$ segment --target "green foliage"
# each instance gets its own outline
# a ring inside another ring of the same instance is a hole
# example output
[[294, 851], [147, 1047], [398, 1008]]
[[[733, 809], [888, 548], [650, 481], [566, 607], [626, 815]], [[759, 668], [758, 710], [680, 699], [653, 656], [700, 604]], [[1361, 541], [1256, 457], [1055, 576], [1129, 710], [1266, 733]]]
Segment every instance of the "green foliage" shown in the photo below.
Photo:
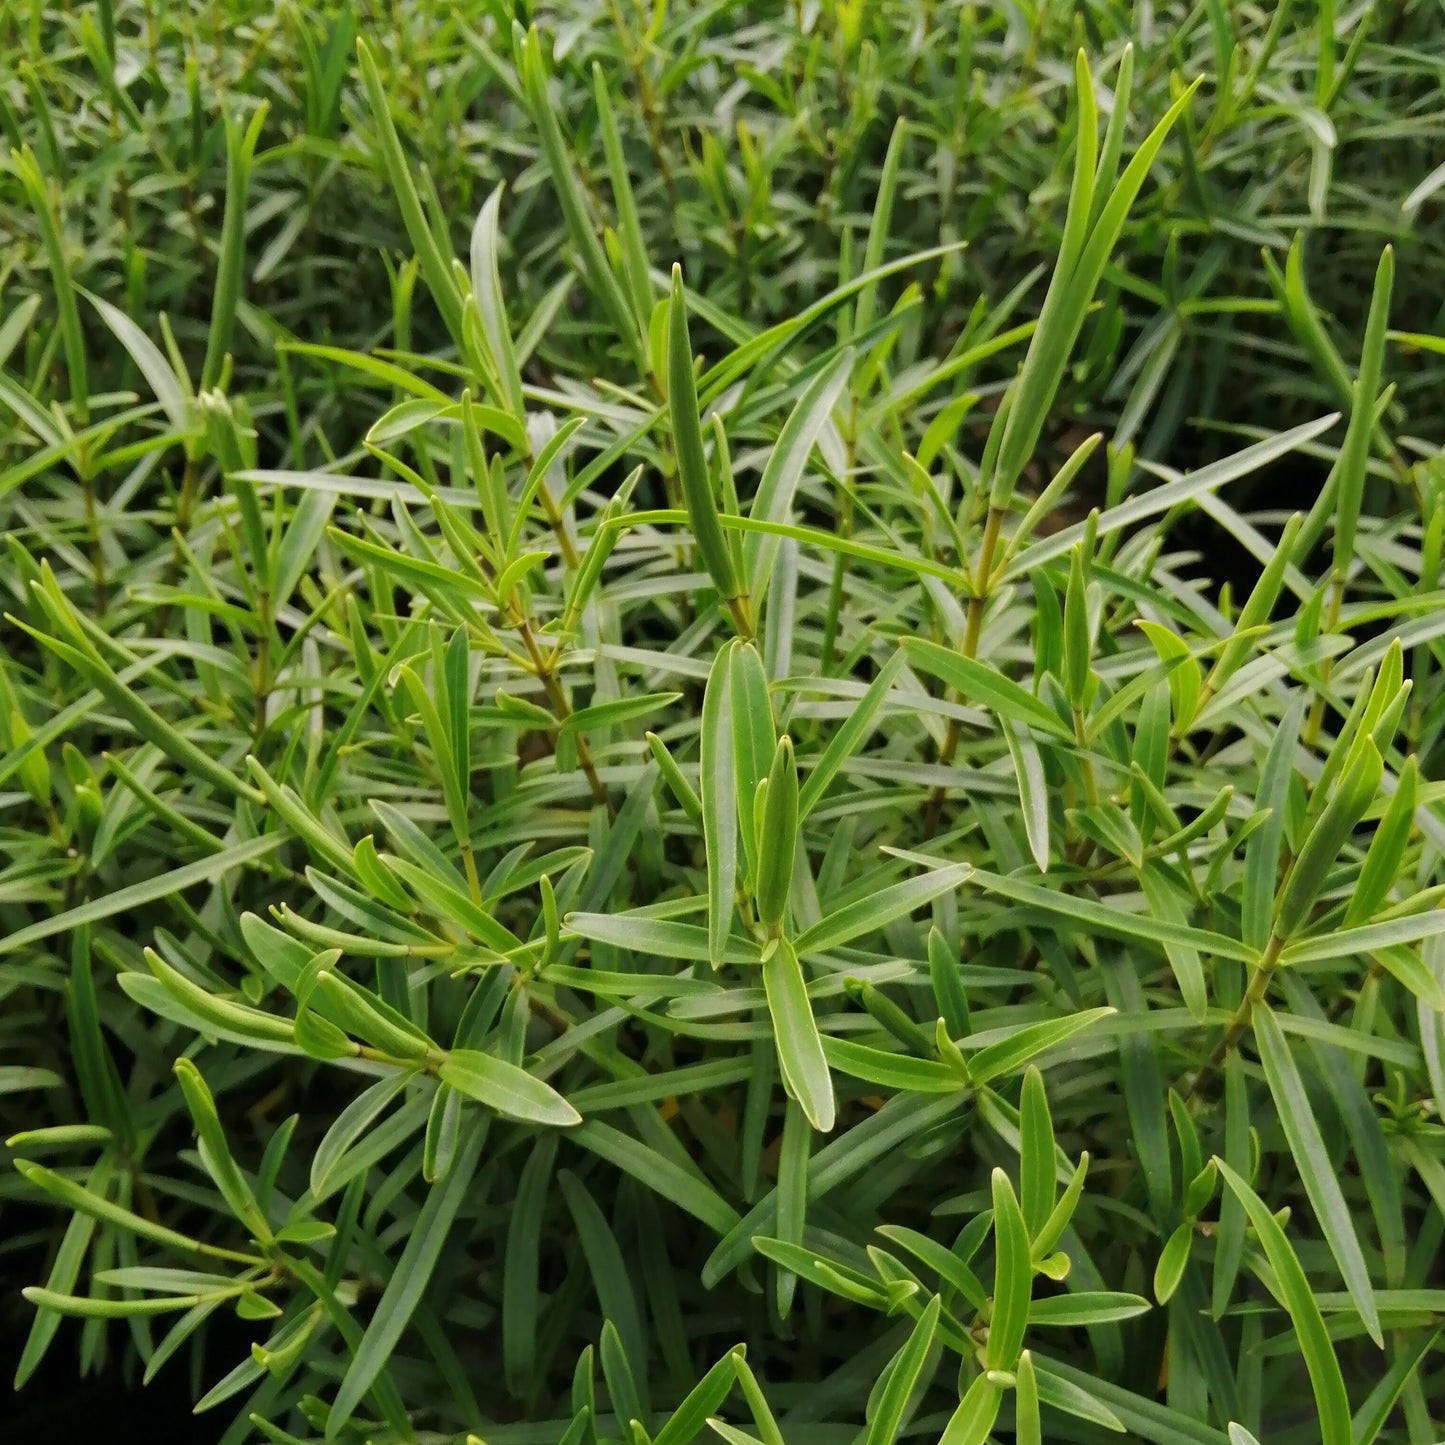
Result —
[[1436, 1442], [1445, 1428], [1438, 1249], [1445, 1230], [1445, 849], [1442, 379], [1438, 7], [858, 4], [519, 6], [24, 1], [0, 11], [0, 207], [10, 243], [0, 267], [0, 1045], [7, 1170], [0, 1215], [48, 1222], [0, 1235], [27, 1302], [16, 1387], [53, 1351], [78, 1347], [80, 1371], [185, 1372], [224, 1441], [531, 1444], [1052, 1440]]

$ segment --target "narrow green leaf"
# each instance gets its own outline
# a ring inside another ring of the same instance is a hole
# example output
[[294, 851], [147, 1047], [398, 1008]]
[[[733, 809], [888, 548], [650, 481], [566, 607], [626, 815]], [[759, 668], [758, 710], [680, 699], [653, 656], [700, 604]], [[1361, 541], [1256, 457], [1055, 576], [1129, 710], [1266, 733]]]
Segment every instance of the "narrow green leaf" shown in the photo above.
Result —
[[959, 1405], [945, 1426], [939, 1445], [984, 1445], [992, 1429], [1002, 1403], [1003, 1391], [987, 1374], [980, 1374], [974, 1378]]
[[1073, 737], [1062, 721], [1034, 696], [987, 664], [922, 639], [904, 638], [903, 648], [910, 661], [959, 691], [967, 701], [982, 705], [1022, 726], [1032, 726], [1056, 737]]
[[[853, 361], [853, 351], [845, 349], [832, 359], [813, 379], [788, 417], [769, 456], [752, 503], [750, 517], [759, 521], [779, 523], [788, 521], [809, 456], [846, 385]], [[767, 589], [779, 543], [778, 538], [763, 532], [745, 535], [743, 545], [747, 568], [748, 590], [756, 605], [760, 603]]]
[[1440, 1330], [1427, 1334], [1422, 1333], [1411, 1343], [1401, 1348], [1391, 1364], [1354, 1416], [1351, 1433], [1353, 1445], [1369, 1445], [1380, 1438], [1401, 1395], [1427, 1359], [1431, 1357], [1440, 1338]]
[[1157, 1262], [1153, 1279], [1153, 1288], [1156, 1300], [1161, 1305], [1166, 1305], [1176, 1292], [1188, 1263], [1194, 1235], [1193, 1221], [1187, 1220], [1176, 1227], [1167, 1240]]
[[738, 644], [730, 641], [715, 657], [704, 695], [701, 719], [700, 786], [706, 855], [708, 892], [708, 958], [714, 968], [722, 966], [732, 929], [737, 863], [738, 816], [731, 694], [732, 654]]
[[1076, 895], [1048, 889], [1021, 879], [974, 869], [968, 880], [988, 891], [1040, 909], [1064, 920], [1071, 920], [1080, 928], [1104, 933], [1110, 936], [1142, 939], [1161, 947], [1166, 940], [1198, 949], [1202, 953], [1251, 963], [1258, 957], [1254, 950], [1225, 935], [1145, 915], [1138, 915]]
[[139, 1215], [130, 1210], [51, 1170], [27, 1160], [17, 1159], [14, 1167], [29, 1183], [42, 1190], [76, 1213], [182, 1252], [211, 1253], [248, 1262], [247, 1256], [209, 1248], [203, 1243]]
[[766, 781], [766, 794], [757, 843], [758, 858], [757, 879], [754, 889], [759, 921], [771, 930], [781, 926], [792, 882], [799, 825], [799, 792], [791, 738], [784, 734], [778, 743]]
[[1376, 796], [1382, 775], [1382, 758], [1372, 739], [1365, 738], [1354, 762], [1349, 765], [1304, 843], [1280, 891], [1275, 913], [1274, 931], [1279, 938], [1289, 940], [1304, 923], [1344, 843]]
[[971, 877], [972, 871], [967, 864], [946, 866], [888, 887], [847, 905], [805, 930], [796, 940], [796, 950], [800, 955], [825, 953], [863, 935], [876, 932], [895, 920], [954, 890]]
[[360, 1094], [335, 1117], [318, 1146], [312, 1160], [309, 1180], [311, 1192], [319, 1200], [327, 1195], [331, 1175], [343, 1157], [377, 1120], [392, 1101], [400, 1095], [413, 1076], [406, 1070], [397, 1070], [374, 1083]]
[[539, 31], [535, 25], [526, 32], [521, 48], [521, 73], [527, 104], [540, 135], [543, 157], [566, 222], [568, 238], [580, 257], [589, 292], [602, 306], [612, 324], [616, 339], [624, 344], [640, 376], [647, 375], [645, 348], [625, 295], [609, 265], [590, 214], [582, 185], [575, 172], [570, 149], [548, 94], [548, 74]]
[[768, 683], [760, 651], [755, 645], [744, 643], [732, 649], [729, 696], [735, 759], [735, 789], [743, 850], [750, 882], [755, 893], [758, 868], [757, 823], [755, 804], [758, 784], [767, 774], [773, 760], [777, 739]]
[[1222, 1160], [1216, 1160], [1224, 1181], [1240, 1201], [1254, 1227], [1277, 1282], [1281, 1300], [1291, 1318], [1314, 1394], [1323, 1445], [1351, 1445], [1351, 1418], [1348, 1397], [1333, 1346], [1308, 1281], [1283, 1230], [1265, 1204], [1244, 1179]]
[[738, 1345], [709, 1369], [676, 1408], [653, 1438], [652, 1445], [692, 1445], [733, 1389], [737, 1377], [736, 1358], [742, 1354], [744, 1346]]
[[42, 939], [140, 908], [148, 903], [175, 895], [200, 883], [213, 881], [237, 868], [270, 855], [285, 839], [274, 835], [241, 842], [222, 853], [203, 858], [157, 877], [133, 884], [16, 930], [0, 939], [0, 954], [16, 952]]
[[236, 315], [241, 299], [245, 245], [245, 224], [252, 163], [269, 106], [263, 101], [243, 128], [228, 112], [223, 112], [227, 152], [227, 175], [225, 207], [206, 349], [201, 372], [201, 389], [217, 387], [230, 348]]
[[1270, 1008], [1261, 1001], [1253, 1010], [1252, 1021], [1260, 1057], [1281, 1124], [1312, 1207], [1366, 1329], [1377, 1344], [1383, 1348], [1383, 1337], [1369, 1273], [1350, 1213], [1291, 1050]]
[[558, 733], [563, 735], [575, 733], [583, 734], [625, 724], [650, 715], [675, 703], [683, 694], [675, 692], [663, 692], [614, 699], [574, 710], [562, 723]]
[[505, 1117], [545, 1126], [568, 1127], [581, 1123], [581, 1115], [552, 1087], [519, 1067], [495, 1056], [474, 1050], [454, 1050], [437, 1066], [438, 1077], [461, 1093], [496, 1110]]
[[1352, 391], [1349, 423], [1336, 466], [1338, 477], [1334, 511], [1334, 573], [1342, 578], [1353, 557], [1375, 419], [1375, 410], [1380, 384], [1394, 276], [1393, 249], [1385, 247], [1376, 272], [1358, 373]]
[[531, 1379], [536, 1356], [538, 1320], [540, 1305], [538, 1279], [546, 1193], [550, 1183], [557, 1145], [554, 1133], [540, 1135], [523, 1168], [508, 1222], [504, 1261], [502, 1303], [503, 1362], [507, 1385], [514, 1395], [523, 1394]]
[[824, 1134], [832, 1130], [835, 1120], [835, 1104], [831, 1079], [797, 953], [787, 938], [779, 938], [761, 970], [772, 1021], [780, 1069], [789, 1093], [800, 1104], [813, 1127]]
[[381, 156], [390, 188], [433, 300], [455, 344], [466, 354], [461, 298], [452, 275], [450, 258], [444, 257], [428, 224], [413, 177], [392, 118], [391, 109], [370, 45], [363, 39], [357, 42], [358, 62], [365, 94], [378, 134]]
[[1043, 1440], [1039, 1406], [1039, 1390], [1031, 1352], [1026, 1350], [1021, 1354], [1016, 1375], [1015, 1445], [1042, 1445]]
[[1366, 921], [1384, 904], [1401, 871], [1401, 862], [1413, 827], [1418, 787], [1418, 770], [1414, 757], [1409, 757], [1402, 769], [1395, 789], [1376, 829], [1345, 914], [1343, 925], [1347, 930]]
[[485, 1120], [471, 1120], [445, 1180], [427, 1195], [371, 1319], [334, 1398], [327, 1423], [328, 1439], [336, 1437], [375, 1385], [423, 1297], [451, 1229], [469, 1195], [487, 1131]]
[[100, 297], [85, 294], [103, 320], [131, 357], [160, 403], [173, 430], [180, 436], [186, 436], [197, 427], [192, 415], [192, 401], [188, 380], [177, 374], [160, 350], [130, 317]]
[[1009, 750], [1018, 788], [1025, 832], [1031, 854], [1041, 873], [1047, 873], [1050, 855], [1050, 826], [1048, 785], [1040, 750], [1026, 727], [1013, 717], [1000, 713], [999, 724]]
[[1054, 1295], [1036, 1300], [1031, 1305], [1028, 1318], [1031, 1325], [1075, 1327], [1111, 1323], [1137, 1316], [1154, 1308], [1148, 1300], [1136, 1295], [1102, 1291], [1081, 1291], [1075, 1293]]
[[595, 1119], [589, 1119], [570, 1132], [567, 1139], [588, 1149], [613, 1166], [623, 1170], [665, 1199], [688, 1212], [719, 1234], [723, 1236], [738, 1225], [739, 1217], [734, 1209], [694, 1171], [686, 1169], [663, 1156], [659, 1151]]
[[798, 807], [800, 821], [804, 820], [824, 795], [832, 781], [847, 761], [865, 740], [905, 661], [902, 651], [895, 651], [879, 670], [870, 686], [832, 737], [814, 765], [800, 791]]
[[935, 1294], [918, 1318], [911, 1334], [892, 1362], [885, 1386], [879, 1398], [865, 1438], [865, 1445], [895, 1445], [905, 1421], [906, 1411], [923, 1374], [933, 1344], [943, 1301]]
[[668, 402], [679, 480], [686, 503], [691, 530], [701, 559], [724, 603], [735, 603], [742, 597], [743, 587], [734, 568], [732, 552], [723, 535], [716, 498], [704, 448], [680, 267], [674, 267], [669, 318], [668, 375]]
[[988, 1044], [969, 1057], [968, 1064], [971, 1078], [978, 1086], [1017, 1070], [1046, 1050], [1057, 1046], [1115, 1012], [1111, 1006], [1080, 1011], [1070, 1016], [1021, 1026], [1011, 1031], [1007, 1037]]
[[1016, 1366], [1030, 1315], [1032, 1287], [1032, 1274], [1029, 1235], [1019, 1203], [1007, 1176], [1001, 1169], [994, 1168], [991, 1178], [996, 1257], [992, 1312], [985, 1352], [987, 1369], [1012, 1370]]
[[1036, 1067], [1030, 1065], [1025, 1074], [1020, 1106], [1020, 1203], [1029, 1239], [1037, 1238], [1055, 1204], [1056, 1176], [1054, 1132], [1041, 1074]]

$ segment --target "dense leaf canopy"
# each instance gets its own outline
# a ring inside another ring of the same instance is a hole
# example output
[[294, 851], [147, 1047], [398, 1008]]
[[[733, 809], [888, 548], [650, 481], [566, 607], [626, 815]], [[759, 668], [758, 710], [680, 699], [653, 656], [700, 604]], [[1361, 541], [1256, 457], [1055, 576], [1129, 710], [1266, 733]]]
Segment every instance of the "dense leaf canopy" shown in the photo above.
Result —
[[23, 0], [1, 10], [0, 591], [0, 1111], [8, 1138], [0, 1210], [21, 1401], [68, 1351], [80, 1372], [190, 1381], [201, 1439], [394, 1445], [893, 1445], [893, 1441], [1438, 1442], [1444, 1430], [1445, 1221], [1444, 457], [1445, 251], [1439, 6], [1039, 3], [399, 3], [112, 0], [73, 8]]

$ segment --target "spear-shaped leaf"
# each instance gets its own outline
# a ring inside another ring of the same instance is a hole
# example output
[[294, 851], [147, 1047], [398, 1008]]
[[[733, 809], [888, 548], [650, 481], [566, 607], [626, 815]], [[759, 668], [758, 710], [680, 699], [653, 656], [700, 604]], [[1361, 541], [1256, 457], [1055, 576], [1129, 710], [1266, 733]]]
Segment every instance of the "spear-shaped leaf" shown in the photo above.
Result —
[[714, 969], [722, 966], [732, 926], [737, 865], [738, 817], [731, 698], [732, 654], [739, 644], [730, 641], [716, 654], [704, 695], [701, 720], [700, 786], [708, 888], [708, 955]]
[[790, 1095], [797, 1100], [815, 1130], [827, 1133], [834, 1127], [835, 1103], [830, 1074], [797, 954], [787, 938], [780, 938], [763, 964], [763, 981], [772, 1022], [781, 1073]]
[[1270, 1008], [1261, 1001], [1251, 1013], [1256, 1041], [1277, 1114], [1311, 1205], [1362, 1320], [1375, 1343], [1383, 1348], [1380, 1320], [1367, 1265], [1332, 1161], [1314, 1114], [1313, 1108], [1285, 1036]]
[[718, 504], [704, 450], [681, 270], [677, 265], [673, 271], [669, 321], [668, 369], [668, 402], [678, 474], [695, 543], [701, 559], [722, 601], [730, 607], [744, 637], [751, 635], [747, 600], [719, 519]]
[[1352, 1445], [1351, 1419], [1348, 1396], [1331, 1340], [1313, 1293], [1297, 1257], [1277, 1219], [1248, 1183], [1222, 1160], [1215, 1159], [1223, 1180], [1243, 1205], [1272, 1269], [1280, 1299], [1290, 1316], [1314, 1394], [1322, 1445]]

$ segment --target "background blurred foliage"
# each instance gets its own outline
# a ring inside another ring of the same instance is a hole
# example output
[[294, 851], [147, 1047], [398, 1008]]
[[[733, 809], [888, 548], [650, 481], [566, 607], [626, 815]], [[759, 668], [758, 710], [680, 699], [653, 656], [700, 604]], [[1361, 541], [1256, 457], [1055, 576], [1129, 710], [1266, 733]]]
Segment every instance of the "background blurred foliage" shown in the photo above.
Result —
[[[1073, 138], [1066, 118], [1074, 49], [1083, 44], [1105, 78], [1128, 43], [1138, 48], [1136, 104], [1141, 125], [1160, 116], [1182, 80], [1207, 78], [1130, 220], [1071, 376], [1069, 407], [1113, 422], [1162, 457], [1182, 424], [1249, 426], [1299, 420], [1310, 403], [1298, 343], [1279, 315], [1260, 250], [1281, 266], [1292, 239], [1305, 236], [1307, 275], [1335, 339], [1359, 334], [1380, 245], [1397, 247], [1396, 323], [1407, 332], [1439, 330], [1443, 239], [1438, 224], [1442, 18], [1438, 5], [1059, 5], [870, 4], [646, 6], [619, 1], [536, 11], [557, 49], [554, 95], [599, 219], [615, 226], [594, 94], [598, 73], [608, 93], [649, 256], [684, 259], [692, 285], [759, 326], [799, 311], [858, 268], [880, 169], [897, 118], [909, 123], [887, 256], [967, 243], [893, 283], [921, 287], [906, 344], [921, 357], [953, 355], [984, 313], [1003, 323], [1035, 306], [1059, 239]], [[433, 313], [421, 305], [406, 336], [395, 335], [399, 262], [408, 249], [383, 179], [352, 59], [357, 33], [370, 35], [405, 146], [431, 177], [439, 219], [459, 254], [484, 196], [505, 180], [509, 300], [521, 315], [558, 307], [536, 365], [596, 320], [568, 268], [560, 211], [508, 53], [511, 16], [504, 5], [140, 5], [59, 7], [13, 0], [0, 22], [8, 72], [1, 120], [11, 146], [29, 145], [42, 165], [75, 282], [138, 316], [167, 312], [183, 349], [204, 351], [225, 190], [225, 124], [244, 125], [264, 106], [245, 224], [247, 281], [236, 358], [246, 386], [269, 394], [277, 338], [426, 350], [439, 338]], [[46, 288], [42, 240], [13, 174], [8, 179], [6, 295]], [[296, 383], [318, 402], [314, 424], [338, 452], [357, 439], [336, 383], [297, 368]], [[1436, 381], [1436, 365], [1401, 378], [1401, 404]], [[279, 418], [264, 415], [261, 441], [284, 453]]]

